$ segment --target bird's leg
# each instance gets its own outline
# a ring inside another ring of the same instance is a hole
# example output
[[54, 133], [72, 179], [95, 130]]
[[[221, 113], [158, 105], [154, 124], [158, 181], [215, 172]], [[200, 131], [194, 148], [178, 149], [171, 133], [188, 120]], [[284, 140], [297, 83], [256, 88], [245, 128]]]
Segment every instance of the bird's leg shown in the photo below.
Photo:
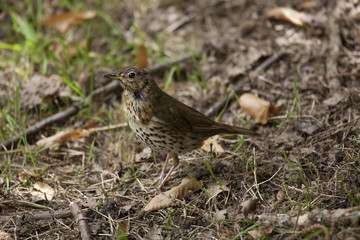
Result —
[[163, 180], [166, 173], [166, 169], [170, 159], [171, 155], [169, 153], [166, 158], [166, 160], [160, 176], [159, 177], [155, 182], [162, 182], [162, 180]]
[[179, 162], [179, 159], [177, 154], [172, 154], [173, 160], [173, 165], [169, 171], [166, 175], [164, 179], [163, 176], [165, 174], [167, 163], [168, 165], [168, 161], [170, 158], [170, 154], [169, 154], [165, 163], [165, 165], [162, 173], [160, 177], [161, 177], [160, 183], [159, 184], [159, 188], [161, 189], [165, 183], [172, 173], [174, 169], [178, 166]]

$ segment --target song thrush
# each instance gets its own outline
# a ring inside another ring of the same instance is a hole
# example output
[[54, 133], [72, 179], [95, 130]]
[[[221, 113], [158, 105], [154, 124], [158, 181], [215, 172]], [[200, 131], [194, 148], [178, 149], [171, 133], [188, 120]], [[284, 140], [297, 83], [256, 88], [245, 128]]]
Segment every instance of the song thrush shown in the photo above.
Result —
[[[216, 122], [201, 113], [170, 96], [161, 90], [152, 78], [146, 69], [135, 67], [125, 67], [117, 72], [104, 75], [106, 78], [119, 80], [120, 85], [124, 90], [126, 101], [126, 105], [129, 116], [129, 125], [139, 139], [146, 145], [154, 150], [168, 154], [163, 170], [160, 177], [160, 189], [173, 171], [179, 164], [178, 154], [184, 152], [193, 150], [202, 146], [204, 140], [214, 135], [221, 134], [241, 134], [255, 136], [259, 136], [256, 132], [246, 129], [240, 127], [232, 126]], [[173, 165], [169, 172], [165, 176], [166, 168], [171, 155], [173, 159]]]

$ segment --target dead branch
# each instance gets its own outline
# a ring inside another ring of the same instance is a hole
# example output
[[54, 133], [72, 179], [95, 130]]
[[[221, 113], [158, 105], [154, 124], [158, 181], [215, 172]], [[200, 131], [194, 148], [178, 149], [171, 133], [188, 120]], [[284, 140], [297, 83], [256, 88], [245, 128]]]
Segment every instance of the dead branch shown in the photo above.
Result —
[[18, 200], [12, 199], [14, 200], [2, 201], [0, 204], [15, 205], [21, 206], [25, 206], [33, 208], [42, 209], [52, 210], [52, 209], [46, 206], [42, 205], [27, 201], [23, 200]]
[[163, 70], [168, 68], [172, 66], [188, 60], [193, 58], [197, 58], [199, 55], [195, 53], [187, 53], [189, 54], [184, 54], [184, 55], [178, 58], [172, 60], [157, 64], [153, 66], [148, 68], [149, 72], [152, 73], [156, 73]]
[[[93, 91], [92, 95], [87, 97], [85, 101], [77, 103], [74, 105], [63, 111], [53, 115], [49, 117], [26, 129], [25, 131], [7, 139], [0, 144], [1, 147], [0, 150], [5, 150], [13, 145], [19, 141], [22, 136], [28, 137], [31, 135], [33, 135], [46, 127], [51, 125], [57, 122], [68, 119], [78, 113], [79, 110], [84, 108], [88, 106], [89, 100], [94, 100], [102, 96], [105, 96], [114, 91], [120, 88], [120, 86], [117, 81], [113, 81], [102, 87], [101, 87]], [[193, 53], [189, 53], [182, 56], [176, 59], [161, 63], [149, 68], [150, 73], [158, 72], [171, 66], [180, 63], [197, 56], [197, 55]]]
[[12, 216], [0, 216], [0, 221], [5, 221], [14, 218], [18, 218], [20, 219], [23, 218], [21, 217], [26, 215], [27, 217], [28, 218], [36, 220], [43, 220], [53, 218], [66, 218], [71, 216], [71, 211], [68, 209], [59, 209], [61, 210], [43, 212], [30, 215], [27, 213], [19, 214]]
[[72, 214], [74, 217], [78, 225], [79, 229], [81, 233], [81, 238], [84, 240], [89, 240], [91, 239], [90, 235], [91, 236], [87, 221], [87, 219], [79, 205], [77, 203], [71, 202], [69, 206]]
[[360, 208], [358, 207], [348, 209], [338, 209], [334, 210], [320, 209], [315, 209], [311, 212], [308, 212], [300, 216], [294, 215], [282, 214], [270, 215], [266, 214], [258, 215], [260, 221], [285, 227], [296, 227], [294, 226], [303, 227], [308, 227], [315, 224], [329, 224], [335, 221], [344, 225], [351, 224], [352, 221], [360, 217]]

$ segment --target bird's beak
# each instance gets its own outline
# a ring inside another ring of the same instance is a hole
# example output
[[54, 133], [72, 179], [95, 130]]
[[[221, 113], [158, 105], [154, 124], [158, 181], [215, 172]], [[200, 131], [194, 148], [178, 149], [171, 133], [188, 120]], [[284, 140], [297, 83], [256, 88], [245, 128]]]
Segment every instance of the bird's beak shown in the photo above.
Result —
[[121, 76], [117, 76], [117, 74], [115, 73], [108, 73], [110, 74], [105, 74], [104, 77], [109, 79], [118, 80], [127, 81], [127, 79]]

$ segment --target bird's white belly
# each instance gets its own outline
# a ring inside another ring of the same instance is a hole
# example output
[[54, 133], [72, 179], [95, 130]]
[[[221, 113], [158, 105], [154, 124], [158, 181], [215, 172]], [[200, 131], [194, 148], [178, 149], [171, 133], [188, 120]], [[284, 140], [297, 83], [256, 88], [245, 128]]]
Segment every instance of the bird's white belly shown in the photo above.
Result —
[[130, 127], [135, 133], [139, 140], [140, 140], [146, 145], [154, 150], [165, 153], [179, 153], [189, 151], [197, 148], [201, 146], [203, 139], [199, 139], [198, 137], [191, 133], [186, 133], [174, 131], [171, 128], [167, 127], [167, 123], [153, 116], [150, 121], [146, 124], [142, 124], [138, 118], [133, 115], [129, 120]]

